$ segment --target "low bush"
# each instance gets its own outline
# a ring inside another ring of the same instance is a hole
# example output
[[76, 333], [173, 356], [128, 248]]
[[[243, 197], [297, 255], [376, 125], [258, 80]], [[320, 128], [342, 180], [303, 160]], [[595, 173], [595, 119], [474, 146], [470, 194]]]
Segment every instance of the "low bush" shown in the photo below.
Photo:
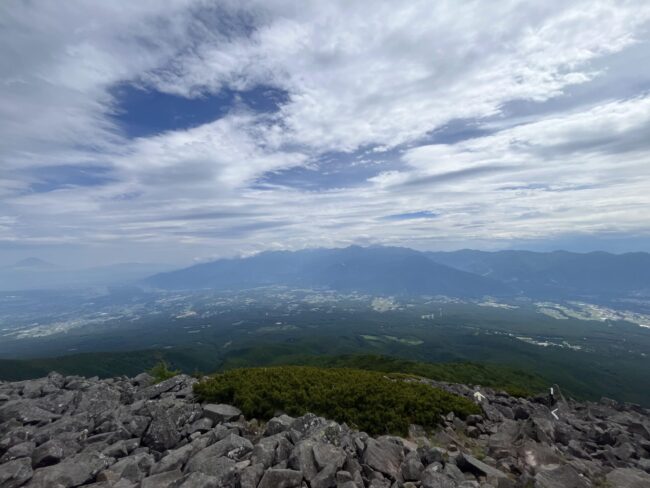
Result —
[[165, 380], [173, 377], [180, 374], [180, 370], [170, 370], [168, 364], [164, 361], [160, 361], [147, 372], [154, 378], [154, 383], [159, 383]]
[[372, 435], [391, 434], [405, 435], [410, 424], [418, 424], [429, 430], [435, 427], [441, 420], [441, 416], [453, 411], [460, 418], [480, 411], [477, 405], [466, 399], [404, 377], [384, 373], [343, 368], [323, 368], [296, 366], [236, 369], [217, 374], [195, 385], [195, 392], [201, 400], [227, 403], [237, 406], [248, 418], [269, 419], [281, 411], [295, 417], [311, 412], [364, 431]]

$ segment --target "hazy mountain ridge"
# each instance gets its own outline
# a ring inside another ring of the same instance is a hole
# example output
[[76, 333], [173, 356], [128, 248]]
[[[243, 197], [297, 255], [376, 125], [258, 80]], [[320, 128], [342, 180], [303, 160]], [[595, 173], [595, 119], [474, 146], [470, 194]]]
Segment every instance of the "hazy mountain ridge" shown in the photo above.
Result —
[[342, 249], [315, 249], [291, 252], [287, 251], [265, 252], [251, 257], [219, 260], [153, 276], [145, 280], [146, 284], [163, 289], [242, 288], [274, 285], [322, 287], [339, 290], [394, 294], [443, 294], [455, 296], [512, 296], [523, 295], [535, 297], [559, 296], [566, 297], [639, 295], [644, 296], [650, 294], [650, 254], [641, 252], [617, 255], [603, 252], [582, 254], [560, 251], [546, 253], [527, 251], [507, 251], [489, 252], [469, 250], [450, 252], [421, 252], [406, 248], [353, 246]]
[[337, 290], [395, 294], [458, 294], [475, 296], [489, 294], [508, 294], [507, 287], [496, 281], [434, 262], [422, 253], [406, 248], [379, 247], [365, 248], [352, 246], [344, 249], [317, 249], [291, 252], [287, 251], [265, 252], [251, 257], [221, 260], [197, 265], [181, 270], [155, 275], [144, 281], [149, 285], [164, 289], [241, 288], [275, 285], [321, 287]]
[[468, 250], [451, 252], [429, 252], [425, 254], [436, 262], [464, 271], [492, 278], [518, 289], [521, 293], [532, 296], [597, 295], [629, 295], [633, 294], [650, 295], [650, 254], [641, 252], [620, 254], [612, 254], [604, 252], [578, 253], [559, 251], [544, 253], [525, 251], [505, 251], [491, 252]]

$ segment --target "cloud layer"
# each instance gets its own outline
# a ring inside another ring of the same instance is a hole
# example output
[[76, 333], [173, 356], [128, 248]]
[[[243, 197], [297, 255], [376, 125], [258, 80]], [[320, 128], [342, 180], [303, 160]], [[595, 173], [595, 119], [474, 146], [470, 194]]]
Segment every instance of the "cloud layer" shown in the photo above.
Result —
[[[185, 261], [198, 257], [247, 253], [263, 249], [374, 243], [409, 245], [422, 248], [497, 247], [569, 236], [644, 236], [650, 232], [647, 210], [650, 205], [650, 63], [641, 62], [650, 48], [650, 6], [644, 1], [530, 2], [354, 2], [219, 1], [170, 0], [133, 2], [2, 2], [0, 9], [0, 244], [7, 256], [44, 253], [63, 260], [80, 258], [110, 262], [128, 259]], [[215, 120], [136, 135], [128, 129], [129, 108], [121, 86], [168, 99], [189, 113], [198, 102], [215, 107]]]

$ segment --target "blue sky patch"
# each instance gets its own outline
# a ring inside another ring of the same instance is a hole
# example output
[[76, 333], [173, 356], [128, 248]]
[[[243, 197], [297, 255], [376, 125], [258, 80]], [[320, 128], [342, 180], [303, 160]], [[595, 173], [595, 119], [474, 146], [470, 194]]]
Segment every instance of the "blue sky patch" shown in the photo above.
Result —
[[237, 91], [226, 88], [214, 94], [207, 94], [194, 98], [188, 98], [130, 84], [119, 84], [111, 91], [117, 102], [113, 118], [129, 137], [145, 137], [168, 131], [188, 129], [212, 122], [224, 116], [232, 109], [240, 106], [256, 112], [272, 113], [278, 110], [280, 106], [288, 100], [287, 92], [272, 87], [261, 85], [245, 91]]

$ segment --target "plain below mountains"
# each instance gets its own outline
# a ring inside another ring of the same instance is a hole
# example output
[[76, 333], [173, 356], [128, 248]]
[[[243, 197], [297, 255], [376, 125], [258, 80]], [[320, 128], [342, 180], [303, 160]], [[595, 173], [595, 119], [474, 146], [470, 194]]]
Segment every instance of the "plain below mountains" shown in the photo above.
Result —
[[219, 260], [195, 265], [184, 269], [153, 275], [144, 282], [149, 286], [168, 290], [197, 289], [243, 289], [266, 286], [277, 286], [323, 288], [337, 291], [405, 295], [445, 295], [463, 297], [477, 297], [487, 295], [498, 297], [519, 296], [558, 298], [588, 298], [626, 296], [650, 297], [650, 253], [613, 254], [598, 252], [582, 254], [561, 251], [548, 253], [521, 251], [486, 252], [467, 250], [452, 252], [421, 252], [406, 248], [388, 247], [364, 247], [352, 246], [346, 248], [264, 252], [251, 257]]

